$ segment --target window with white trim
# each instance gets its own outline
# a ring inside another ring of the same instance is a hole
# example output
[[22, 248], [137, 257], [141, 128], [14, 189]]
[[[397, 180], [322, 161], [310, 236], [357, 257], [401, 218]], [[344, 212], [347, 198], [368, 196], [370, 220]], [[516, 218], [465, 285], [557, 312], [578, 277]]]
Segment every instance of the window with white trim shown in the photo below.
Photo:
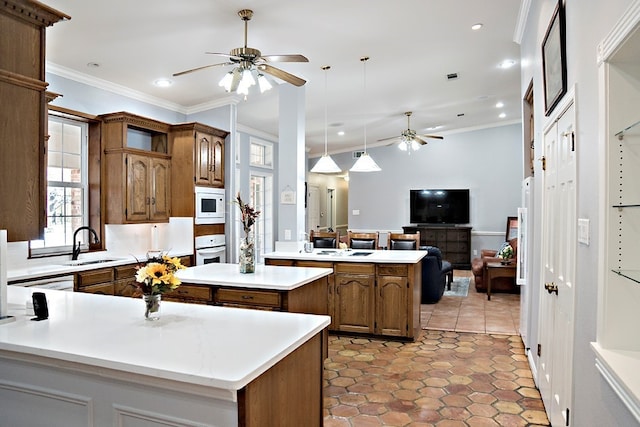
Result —
[[[47, 145], [47, 168], [46, 172], [47, 180], [47, 222], [43, 240], [31, 240], [30, 245], [33, 254], [58, 253], [70, 252], [73, 244], [73, 233], [75, 229], [87, 223], [88, 216], [87, 165], [88, 123], [50, 114], [48, 124], [49, 139]], [[86, 242], [86, 233], [78, 237], [81, 242]]]

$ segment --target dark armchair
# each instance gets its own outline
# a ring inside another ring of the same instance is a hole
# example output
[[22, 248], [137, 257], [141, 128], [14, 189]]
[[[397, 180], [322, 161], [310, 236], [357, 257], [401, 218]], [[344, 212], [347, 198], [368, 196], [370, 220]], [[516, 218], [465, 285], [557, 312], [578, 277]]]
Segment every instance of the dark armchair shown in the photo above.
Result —
[[425, 250], [429, 253], [422, 259], [422, 289], [421, 304], [430, 304], [437, 303], [441, 298], [444, 292], [447, 282], [446, 278], [449, 273], [446, 269], [442, 259], [442, 254], [439, 248], [432, 246], [421, 246], [419, 250]]

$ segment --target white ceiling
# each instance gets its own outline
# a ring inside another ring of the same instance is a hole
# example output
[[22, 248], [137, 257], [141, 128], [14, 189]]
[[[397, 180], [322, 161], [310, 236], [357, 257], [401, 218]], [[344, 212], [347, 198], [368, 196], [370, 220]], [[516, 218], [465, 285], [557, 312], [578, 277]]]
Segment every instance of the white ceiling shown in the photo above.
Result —
[[[328, 147], [330, 153], [362, 149], [366, 122], [367, 146], [382, 145], [376, 140], [397, 135], [408, 126], [404, 111], [412, 111], [411, 128], [420, 133], [445, 134], [464, 129], [520, 121], [520, 63], [509, 69], [501, 69], [498, 64], [505, 59], [519, 60], [519, 47], [513, 40], [521, 1], [514, 0], [245, 0], [240, 2], [219, 0], [82, 0], [43, 0], [46, 4], [71, 16], [71, 21], [56, 24], [47, 31], [47, 59], [51, 70], [64, 70], [66, 74], [105, 80], [150, 96], [181, 111], [194, 111], [232, 98], [217, 83], [231, 67], [216, 67], [177, 77], [171, 77], [173, 73], [226, 60], [203, 52], [227, 52], [244, 44], [244, 24], [237, 14], [240, 9], [251, 8], [255, 13], [248, 27], [248, 46], [261, 50], [262, 54], [301, 54], [309, 58], [309, 63], [276, 63], [272, 65], [306, 79], [306, 144], [311, 157], [324, 151], [325, 97], [328, 117]], [[248, 99], [238, 101], [238, 123], [274, 135], [278, 134], [278, 104], [277, 89], [264, 94], [250, 93]], [[173, 86], [159, 89], [152, 84], [157, 78], [173, 79]], [[366, 91], [362, 55], [372, 58], [366, 63]], [[329, 65], [326, 92], [323, 65]], [[473, 32], [471, 25], [482, 22], [483, 28]], [[458, 80], [447, 80], [448, 73], [458, 73]], [[446, 144], [446, 136], [443, 141], [429, 140], [433, 144]], [[98, 63], [98, 68], [87, 67], [87, 63]], [[503, 108], [495, 108], [498, 101], [505, 103]], [[345, 131], [345, 136], [337, 136], [337, 130]], [[427, 129], [434, 126], [443, 126], [436, 130]]]

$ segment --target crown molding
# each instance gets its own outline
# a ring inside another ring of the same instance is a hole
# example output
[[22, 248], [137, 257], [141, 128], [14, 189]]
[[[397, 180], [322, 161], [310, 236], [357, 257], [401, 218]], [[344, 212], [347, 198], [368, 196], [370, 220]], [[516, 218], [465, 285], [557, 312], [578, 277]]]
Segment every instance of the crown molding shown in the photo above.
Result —
[[517, 20], [516, 26], [514, 32], [513, 41], [518, 44], [521, 45], [522, 40], [526, 26], [526, 23], [530, 12], [531, 4], [531, 0], [522, 0]]
[[625, 40], [635, 31], [636, 27], [640, 21], [640, 1], [635, 1], [622, 15], [618, 22], [614, 26], [610, 33], [600, 42], [597, 48], [597, 60], [598, 64], [609, 60], [617, 51], [622, 45]]

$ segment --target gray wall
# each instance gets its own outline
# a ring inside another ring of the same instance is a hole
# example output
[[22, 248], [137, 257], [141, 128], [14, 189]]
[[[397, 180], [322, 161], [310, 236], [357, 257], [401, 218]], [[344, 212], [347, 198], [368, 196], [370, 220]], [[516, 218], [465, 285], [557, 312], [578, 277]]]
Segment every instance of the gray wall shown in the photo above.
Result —
[[[373, 173], [349, 173], [348, 223], [349, 229], [390, 231], [401, 230], [403, 225], [409, 225], [409, 190], [424, 188], [461, 188], [470, 190], [470, 224], [473, 228], [472, 235], [472, 252], [484, 248], [497, 248], [504, 239], [507, 217], [516, 215], [521, 202], [521, 183], [523, 178], [522, 159], [523, 153], [521, 124], [519, 123], [447, 135], [443, 140], [433, 140], [419, 150], [410, 154], [400, 151], [395, 145], [369, 148], [368, 152], [383, 170]], [[346, 172], [353, 164], [352, 152], [332, 155], [338, 165]], [[360, 210], [360, 215], [354, 215], [353, 210]], [[317, 160], [311, 159], [310, 165]]]
[[[598, 68], [596, 59], [598, 43], [607, 35], [632, 1], [622, 0], [591, 1], [565, 0], [567, 37], [568, 87], [576, 87], [577, 143], [578, 186], [577, 207], [578, 218], [591, 219], [591, 245], [577, 245], [574, 354], [573, 363], [573, 397], [571, 426], [637, 426], [637, 422], [596, 370], [595, 357], [589, 343], [596, 340], [599, 249], [598, 210], [598, 188], [599, 170], [598, 148], [599, 122]], [[542, 133], [547, 122], [544, 116], [540, 45], [555, 6], [556, 0], [532, 0], [521, 45], [522, 71], [522, 95], [532, 79], [534, 83], [535, 109], [535, 159], [543, 154]], [[534, 257], [532, 268], [540, 270], [541, 193], [543, 186], [542, 175], [537, 161], [534, 187], [536, 204], [534, 226], [537, 233], [532, 237], [539, 253]], [[533, 310], [531, 322], [537, 322], [537, 311]], [[539, 270], [533, 284], [541, 283]], [[630, 324], [629, 333], [636, 333]]]

